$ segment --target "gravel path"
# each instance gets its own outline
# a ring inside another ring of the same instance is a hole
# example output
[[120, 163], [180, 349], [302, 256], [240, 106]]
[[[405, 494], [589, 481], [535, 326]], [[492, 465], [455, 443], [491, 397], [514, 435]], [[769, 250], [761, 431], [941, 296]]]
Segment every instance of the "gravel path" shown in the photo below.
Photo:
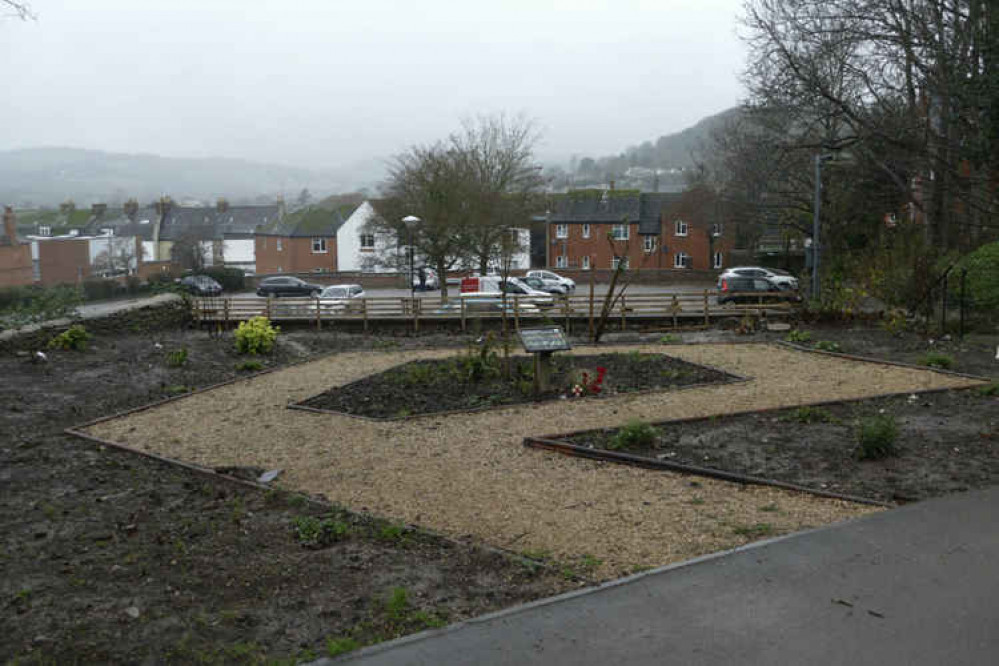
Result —
[[610, 577], [739, 545], [753, 539], [846, 519], [873, 510], [868, 507], [770, 488], [753, 487], [565, 457], [522, 447], [522, 437], [626, 423], [629, 419], [660, 420], [864, 397], [884, 393], [974, 385], [976, 381], [934, 372], [830, 357], [765, 344], [625, 347], [621, 350], [663, 353], [753, 378], [750, 382], [634, 396], [513, 407], [472, 414], [421, 417], [404, 422], [386, 423], [286, 409], [286, 405], [411, 359], [449, 356], [454, 350], [340, 354], [251, 379], [90, 427], [91, 434], [165, 456], [206, 466], [245, 465], [284, 469], [283, 485], [326, 496], [350, 507], [421, 525], [458, 537], [470, 536], [499, 547], [550, 555], [565, 562], [585, 554], [602, 560], [597, 576]]

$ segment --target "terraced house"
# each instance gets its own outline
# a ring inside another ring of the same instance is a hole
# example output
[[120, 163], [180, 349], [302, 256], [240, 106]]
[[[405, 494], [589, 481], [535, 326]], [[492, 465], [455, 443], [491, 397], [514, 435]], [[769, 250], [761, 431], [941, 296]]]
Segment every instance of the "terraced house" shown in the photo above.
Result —
[[546, 214], [546, 265], [552, 270], [611, 270], [624, 261], [632, 269], [667, 271], [718, 270], [726, 266], [732, 243], [712, 206], [694, 193], [643, 193], [636, 190], [578, 190], [554, 197]]

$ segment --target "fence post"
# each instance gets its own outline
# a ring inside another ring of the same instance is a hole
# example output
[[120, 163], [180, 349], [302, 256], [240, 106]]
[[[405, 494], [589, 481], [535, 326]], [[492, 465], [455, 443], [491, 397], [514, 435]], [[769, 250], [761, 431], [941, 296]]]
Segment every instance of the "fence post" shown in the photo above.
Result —
[[965, 294], [966, 278], [968, 270], [966, 268], [962, 270], [960, 280], [959, 311], [959, 335], [962, 340], [964, 336], [965, 320]]
[[[592, 342], [594, 333], [594, 284], [591, 273], [588, 309], [588, 339]], [[564, 297], [568, 298], [568, 291]]]
[[567, 336], [570, 332], [570, 310], [571, 312], [569, 297], [567, 293], [563, 301], [564, 318], [565, 322], [565, 326], [564, 328]]
[[514, 308], [515, 330], [518, 334], [520, 330], [519, 311], [519, 294], [514, 293]]
[[418, 333], [419, 329], [419, 301], [415, 296], [412, 300], [411, 304], [413, 315], [414, 330], [414, 334]]
[[272, 296], [268, 295], [266, 303], [266, 316], [269, 321], [272, 316]]
[[946, 326], [948, 302], [948, 280], [949, 272], [944, 274], [942, 285], [942, 291], [941, 326], [941, 335], [946, 334]]
[[621, 329], [622, 331], [626, 330], [626, 296], [622, 293], [620, 300]]
[[709, 296], [708, 291], [709, 290], [705, 289], [703, 295], [704, 318], [704, 322], [706, 327], [710, 326], [709, 301]]
[[363, 330], [366, 334], [368, 331], [368, 319], [367, 298], [361, 299], [362, 305]]
[[459, 297], [460, 309], [461, 325], [461, 329], [463, 333], [466, 331], [466, 299]]
[[224, 317], [223, 330], [228, 330], [229, 326], [229, 317], [230, 303], [230, 299], [226, 298], [224, 301]]
[[318, 296], [316, 296], [315, 299], [316, 319], [316, 323], [317, 331], [321, 329], [321, 318], [320, 301]]

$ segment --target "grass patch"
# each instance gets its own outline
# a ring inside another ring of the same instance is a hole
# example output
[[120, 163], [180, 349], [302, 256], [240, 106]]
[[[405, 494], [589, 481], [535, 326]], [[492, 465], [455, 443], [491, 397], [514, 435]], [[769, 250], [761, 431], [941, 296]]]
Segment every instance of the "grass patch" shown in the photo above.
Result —
[[357, 640], [351, 637], [343, 637], [339, 638], [329, 638], [326, 642], [326, 652], [329, 657], [335, 657], [358, 649], [363, 646]]
[[920, 365], [933, 368], [942, 369], [951, 369], [955, 364], [955, 359], [951, 356], [947, 354], [939, 352], [929, 352], [920, 357], [919, 361]]

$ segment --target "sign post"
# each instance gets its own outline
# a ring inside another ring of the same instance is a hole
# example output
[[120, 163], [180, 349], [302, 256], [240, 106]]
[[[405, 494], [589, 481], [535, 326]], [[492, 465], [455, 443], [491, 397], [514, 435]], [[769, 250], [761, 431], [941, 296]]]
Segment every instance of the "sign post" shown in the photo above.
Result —
[[534, 392], [536, 397], [549, 388], [552, 367], [551, 356], [556, 351], [565, 351], [571, 349], [562, 329], [557, 327], [549, 328], [521, 329], [519, 334], [524, 350], [534, 355]]

